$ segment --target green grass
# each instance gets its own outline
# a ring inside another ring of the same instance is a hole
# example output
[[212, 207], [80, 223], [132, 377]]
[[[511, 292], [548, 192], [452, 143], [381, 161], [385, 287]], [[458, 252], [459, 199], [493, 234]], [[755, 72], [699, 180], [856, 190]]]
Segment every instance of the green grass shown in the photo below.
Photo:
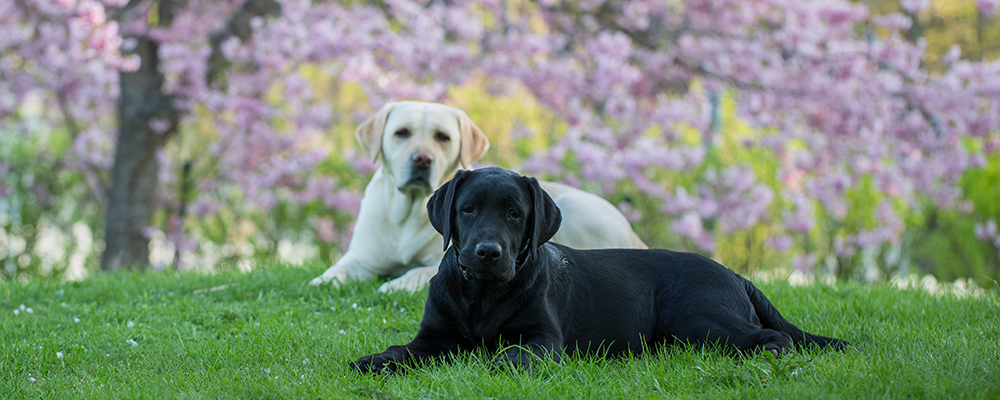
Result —
[[1000, 399], [1000, 298], [994, 289], [978, 299], [937, 296], [918, 290], [899, 290], [883, 285], [868, 286], [850, 285], [793, 287], [780, 283], [760, 284], [763, 291], [786, 317], [807, 331], [846, 339], [864, 348], [864, 352], [802, 351], [777, 360], [763, 355], [752, 358], [732, 358], [705, 348], [667, 348], [629, 359], [571, 358], [560, 363], [546, 362], [529, 371], [494, 373], [487, 366], [492, 354], [468, 353], [448, 365], [435, 365], [395, 375], [357, 376], [346, 365], [357, 358], [409, 340], [419, 327], [425, 294], [376, 294], [377, 282], [318, 288], [304, 284], [324, 268], [317, 264], [304, 268], [274, 266], [243, 274], [234, 272], [208, 275], [189, 273], [110, 274], [70, 283], [0, 284], [0, 398], [486, 398], [979, 398]]

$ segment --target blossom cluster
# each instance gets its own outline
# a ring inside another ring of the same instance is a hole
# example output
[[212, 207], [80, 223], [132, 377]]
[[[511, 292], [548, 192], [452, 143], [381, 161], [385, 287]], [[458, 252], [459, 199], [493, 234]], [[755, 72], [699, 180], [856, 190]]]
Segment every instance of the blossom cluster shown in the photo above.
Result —
[[[303, 67], [314, 66], [328, 79], [363, 86], [373, 109], [394, 99], [447, 101], [447, 88], [487, 76], [497, 91], [514, 84], [528, 88], [542, 106], [569, 125], [559, 142], [526, 160], [522, 167], [532, 173], [553, 175], [572, 183], [586, 181], [610, 191], [625, 181], [662, 204], [661, 212], [677, 217], [670, 228], [707, 251], [715, 248], [713, 229], [725, 233], [746, 229], [768, 218], [781, 220], [784, 228], [767, 242], [779, 250], [789, 249], [791, 238], [814, 229], [817, 209], [837, 220], [848, 213], [847, 195], [867, 177], [886, 198], [876, 208], [878, 227], [837, 237], [835, 251], [845, 257], [859, 249], [899, 241], [904, 225], [893, 204], [913, 204], [926, 197], [942, 207], [968, 209], [958, 185], [963, 173], [1000, 149], [1000, 62], [964, 60], [956, 46], [944, 58], [944, 72], [924, 69], [925, 43], [904, 38], [910, 19], [904, 14], [873, 15], [864, 4], [847, 1], [758, 0], [622, 1], [540, 1], [536, 4], [490, 0], [449, 1], [387, 0], [376, 4], [279, 0], [280, 12], [250, 18], [250, 34], [225, 38], [217, 48], [228, 65], [221, 79], [207, 79], [213, 63], [212, 35], [225, 29], [245, 1], [188, 0], [167, 25], [153, 24], [151, 1], [129, 9], [122, 1], [50, 0], [0, 4], [0, 117], [6, 117], [32, 96], [45, 98], [50, 121], [71, 121], [78, 131], [67, 166], [83, 170], [108, 169], [115, 135], [109, 121], [118, 97], [117, 72], [135, 68], [136, 59], [127, 55], [135, 34], [156, 39], [166, 90], [188, 124], [208, 113], [218, 136], [206, 145], [218, 174], [201, 183], [191, 213], [202, 217], [219, 211], [227, 188], [238, 188], [250, 205], [266, 212], [285, 199], [301, 204], [319, 200], [327, 207], [356, 213], [360, 194], [344, 189], [337, 180], [312, 172], [335, 149], [320, 145], [333, 124], [343, 119], [357, 123], [354, 110], [336, 110], [318, 95]], [[744, 147], [767, 150], [778, 158], [777, 186], [765, 184], [747, 165], [710, 166], [706, 154], [720, 133], [719, 98], [731, 94], [741, 119], [763, 134], [745, 140]], [[660, 170], [700, 175], [698, 184], [682, 186], [656, 180]], [[902, 0], [903, 13], [920, 13], [929, 6], [926, 0]], [[976, 1], [983, 15], [997, 14], [997, 0]], [[335, 238], [328, 220], [314, 224], [324, 241]], [[579, 170], [565, 170], [561, 163], [571, 153], [579, 163]], [[175, 168], [164, 170], [163, 182], [177, 182]], [[179, 201], [164, 189], [162, 203]], [[815, 255], [802, 254], [802, 263], [815, 262]], [[351, 164], [369, 173], [370, 162]], [[695, 131], [696, 142], [681, 139]]]

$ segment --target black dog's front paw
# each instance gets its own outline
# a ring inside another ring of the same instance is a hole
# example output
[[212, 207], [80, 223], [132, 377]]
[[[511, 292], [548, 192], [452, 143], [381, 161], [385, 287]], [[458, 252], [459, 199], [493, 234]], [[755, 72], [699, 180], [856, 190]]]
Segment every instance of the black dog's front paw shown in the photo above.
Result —
[[528, 357], [524, 357], [516, 353], [514, 354], [504, 354], [493, 359], [490, 364], [491, 369], [495, 372], [502, 372], [508, 370], [521, 370], [523, 371], [530, 370], [531, 364]]
[[512, 365], [511, 361], [508, 357], [504, 356], [500, 356], [492, 360], [489, 365], [491, 371], [494, 372], [500, 373], [512, 368], [516, 369], [515, 365]]
[[365, 374], [370, 373], [391, 372], [395, 370], [396, 366], [392, 358], [382, 354], [374, 354], [359, 358], [359, 359], [349, 364], [350, 368], [360, 373]]

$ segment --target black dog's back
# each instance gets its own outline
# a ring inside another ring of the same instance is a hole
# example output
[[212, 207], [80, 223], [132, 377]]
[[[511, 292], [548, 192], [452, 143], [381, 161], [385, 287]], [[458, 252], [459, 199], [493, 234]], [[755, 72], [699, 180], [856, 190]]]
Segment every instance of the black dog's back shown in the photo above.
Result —
[[550, 243], [550, 250], [562, 258], [548, 295], [554, 304], [564, 304], [563, 320], [573, 322], [564, 328], [564, 338], [576, 341], [566, 343], [569, 348], [577, 348], [591, 336], [604, 338], [604, 344], [613, 352], [630, 348], [634, 351], [638, 338], [629, 341], [628, 346], [607, 346], [607, 339], [617, 330], [639, 332], [645, 345], [674, 341], [692, 343], [718, 343], [739, 348], [767, 347], [765, 342], [789, 340], [797, 345], [813, 343], [823, 347], [831, 345], [839, 349], [850, 344], [844, 341], [806, 333], [786, 320], [760, 291], [752, 283], [712, 260], [697, 254], [655, 249], [651, 250], [578, 250]]
[[[565, 347], [568, 352], [584, 352], [607, 351], [614, 354], [626, 351], [639, 352], [644, 347], [658, 340], [656, 333], [657, 308], [654, 302], [658, 289], [658, 284], [654, 276], [655, 270], [647, 265], [630, 263], [634, 257], [643, 258], [642, 252], [629, 252], [619, 253], [614, 250], [581, 251], [550, 243], [545, 245], [539, 261], [530, 267], [547, 269], [550, 281], [547, 294], [548, 302], [558, 313]], [[634, 267], [628, 268], [616, 268], [623, 260]]]

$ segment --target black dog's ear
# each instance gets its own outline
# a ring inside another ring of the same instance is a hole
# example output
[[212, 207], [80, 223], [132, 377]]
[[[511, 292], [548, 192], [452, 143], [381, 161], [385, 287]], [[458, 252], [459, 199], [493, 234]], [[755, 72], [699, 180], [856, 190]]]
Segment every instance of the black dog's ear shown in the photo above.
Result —
[[453, 178], [441, 187], [437, 189], [427, 204], [428, 217], [432, 225], [444, 238], [444, 251], [448, 249], [451, 239], [451, 231], [453, 217], [455, 213], [454, 206], [455, 194], [459, 185], [463, 182], [466, 170], [458, 170]]
[[537, 180], [532, 177], [524, 177], [527, 181], [528, 186], [532, 201], [531, 210], [531, 217], [528, 222], [530, 231], [529, 236], [530, 254], [533, 260], [537, 257], [537, 248], [553, 237], [561, 225], [561, 213], [554, 201], [540, 186]]

